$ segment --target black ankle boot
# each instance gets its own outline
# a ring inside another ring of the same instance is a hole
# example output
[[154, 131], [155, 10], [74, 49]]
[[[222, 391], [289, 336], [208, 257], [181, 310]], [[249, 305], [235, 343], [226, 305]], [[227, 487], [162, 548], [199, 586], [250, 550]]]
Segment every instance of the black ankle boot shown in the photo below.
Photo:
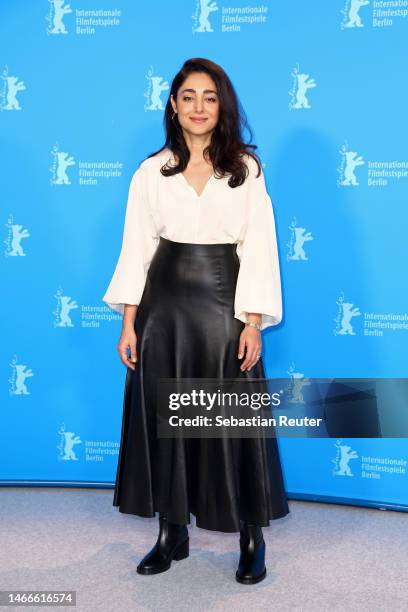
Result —
[[236, 580], [241, 583], [246, 584], [253, 584], [259, 582], [264, 579], [266, 575], [265, 558], [265, 543], [262, 532], [261, 526], [244, 522], [241, 522], [240, 535], [240, 549], [241, 551], [238, 568], [236, 572]]
[[189, 557], [189, 538], [187, 526], [174, 524], [169, 522], [165, 514], [159, 513], [159, 533], [157, 541], [149, 553], [146, 554], [137, 567], [137, 573], [147, 575], [159, 573], [170, 569], [172, 559], [179, 560]]

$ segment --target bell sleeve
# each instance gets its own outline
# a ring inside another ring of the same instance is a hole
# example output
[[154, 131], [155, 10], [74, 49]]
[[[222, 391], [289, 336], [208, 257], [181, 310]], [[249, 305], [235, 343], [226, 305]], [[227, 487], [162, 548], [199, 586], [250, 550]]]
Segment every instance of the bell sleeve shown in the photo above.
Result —
[[275, 223], [272, 201], [266, 190], [264, 175], [262, 170], [260, 177], [249, 176], [248, 197], [249, 202], [246, 226], [242, 240], [237, 243], [237, 253], [240, 260], [240, 265], [236, 287], [234, 307], [235, 311], [234, 316], [245, 323], [247, 313], [258, 313], [262, 314], [261, 323], [261, 330], [280, 323], [282, 319], [282, 301], [280, 271]]
[[147, 178], [145, 169], [139, 167], [132, 176], [128, 193], [121, 250], [117, 261], [115, 270], [105, 294], [102, 299], [111, 309], [123, 315], [125, 304], [139, 305], [145, 285], [148, 268], [158, 244], [159, 239], [148, 203], [147, 196]]

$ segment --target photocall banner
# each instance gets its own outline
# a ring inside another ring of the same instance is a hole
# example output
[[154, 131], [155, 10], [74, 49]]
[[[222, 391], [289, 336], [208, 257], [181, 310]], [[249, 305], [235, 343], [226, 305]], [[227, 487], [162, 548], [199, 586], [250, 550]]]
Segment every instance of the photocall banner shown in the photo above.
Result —
[[[408, 251], [408, 125], [404, 100], [408, 31], [408, 0], [335, 0], [331, 2], [212, 0], [133, 2], [129, 0], [2, 0], [0, 7], [0, 95], [2, 262], [0, 484], [113, 486], [118, 456], [125, 372], [116, 350], [122, 319], [102, 302], [120, 250], [127, 195], [131, 176], [143, 158], [164, 144], [163, 114], [173, 76], [189, 57], [206, 57], [222, 65], [232, 80], [252, 128], [274, 208], [279, 245], [283, 294], [284, 321], [263, 333], [263, 358], [268, 379], [287, 379], [281, 390], [290, 395], [287, 412], [300, 419], [315, 414], [316, 379], [350, 381], [345, 390], [337, 386], [336, 401], [329, 404], [332, 435], [315, 436], [306, 430], [279, 439], [287, 491], [290, 498], [323, 500], [408, 510], [406, 364], [408, 329], [406, 267]], [[373, 380], [374, 395], [362, 400], [353, 380]]]

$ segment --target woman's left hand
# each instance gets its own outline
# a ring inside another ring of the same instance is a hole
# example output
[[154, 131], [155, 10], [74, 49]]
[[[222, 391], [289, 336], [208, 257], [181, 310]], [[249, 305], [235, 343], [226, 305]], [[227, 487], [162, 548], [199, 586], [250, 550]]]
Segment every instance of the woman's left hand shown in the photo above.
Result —
[[258, 355], [261, 355], [262, 345], [261, 332], [253, 327], [246, 325], [240, 335], [238, 358], [241, 359], [245, 353], [245, 358], [240, 367], [241, 371], [250, 370], [259, 360]]

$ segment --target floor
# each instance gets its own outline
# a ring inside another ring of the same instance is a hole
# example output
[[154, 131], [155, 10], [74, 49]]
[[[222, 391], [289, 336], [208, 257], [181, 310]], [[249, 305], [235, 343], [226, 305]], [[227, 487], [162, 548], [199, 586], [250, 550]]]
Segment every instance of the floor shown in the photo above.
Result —
[[[105, 612], [215, 611], [344, 612], [408, 612], [408, 518], [406, 513], [311, 502], [290, 501], [290, 514], [265, 529], [267, 576], [260, 584], [248, 586], [237, 583], [234, 577], [239, 555], [238, 535], [207, 531], [196, 527], [193, 521], [190, 527], [190, 557], [173, 563], [169, 571], [153, 576], [141, 576], [134, 571], [138, 561], [153, 545], [157, 537], [158, 521], [121, 513], [112, 506], [112, 489], [37, 488], [4, 487], [1, 491], [0, 518], [0, 590], [76, 590], [76, 610]], [[11, 608], [0, 606], [4, 610], [28, 610], [23, 605]], [[58, 608], [32, 606], [30, 610]]]

